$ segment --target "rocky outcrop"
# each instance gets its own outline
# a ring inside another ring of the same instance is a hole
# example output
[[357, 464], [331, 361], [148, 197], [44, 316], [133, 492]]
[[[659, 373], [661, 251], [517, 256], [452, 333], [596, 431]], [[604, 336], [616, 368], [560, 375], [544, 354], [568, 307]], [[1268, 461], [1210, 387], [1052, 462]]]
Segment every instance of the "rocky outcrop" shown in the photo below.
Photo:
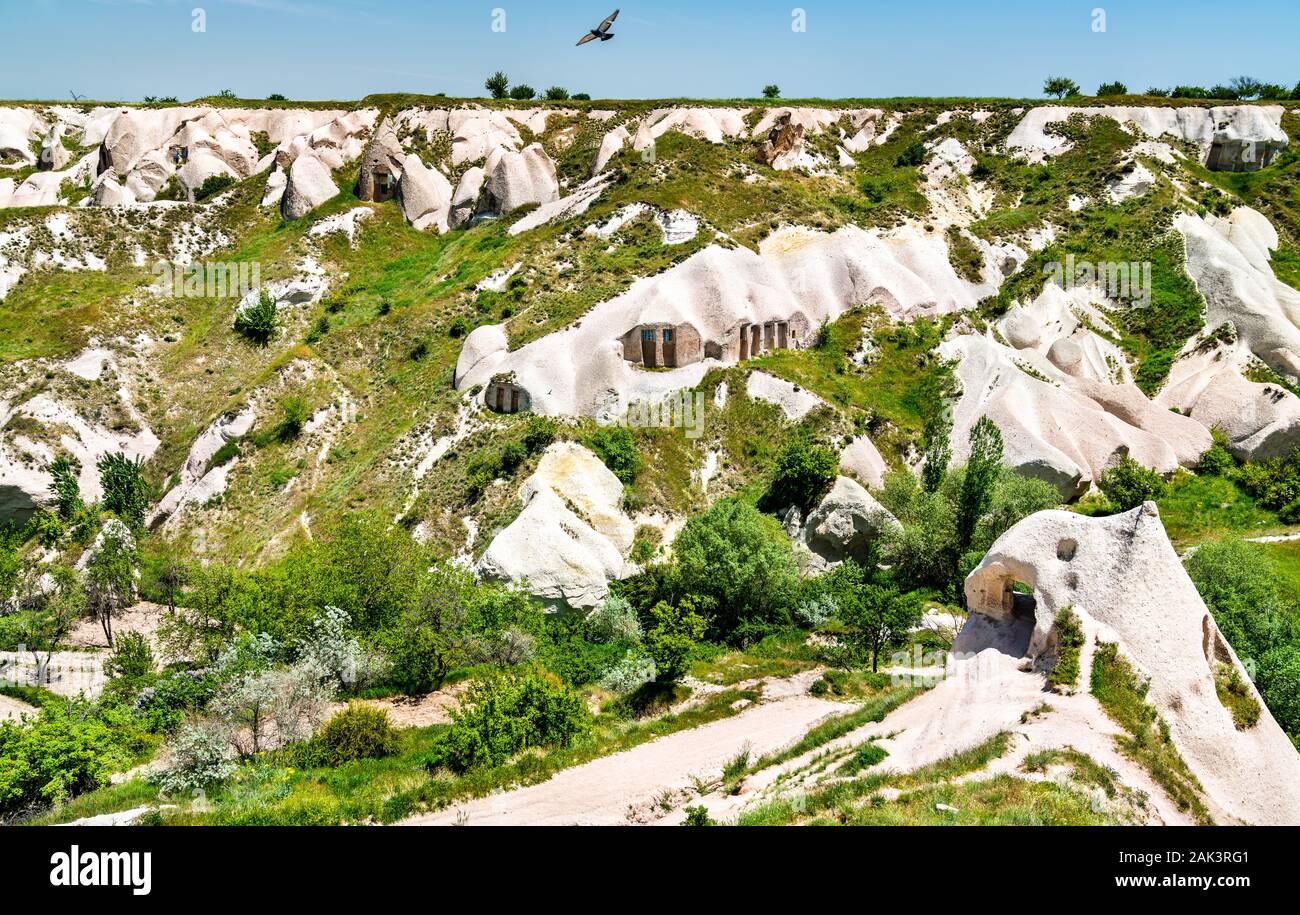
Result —
[[165, 521], [186, 503], [202, 504], [225, 490], [226, 479], [230, 466], [229, 462], [213, 465], [213, 458], [223, 446], [248, 434], [255, 419], [255, 413], [250, 407], [239, 412], [223, 415], [196, 439], [189, 452], [175, 484], [158, 503], [148, 521], [151, 527]]
[[630, 141], [631, 136], [625, 126], [619, 125], [604, 135], [591, 165], [590, 175], [594, 177], [600, 173], [614, 156]]
[[495, 537], [476, 567], [480, 575], [521, 584], [553, 609], [590, 608], [600, 603], [608, 592], [608, 582], [631, 572], [632, 567], [623, 560], [633, 540], [633, 524], [621, 511], [623, 485], [595, 455], [571, 441], [550, 445], [534, 473], [520, 489], [521, 512], [512, 523]]
[[423, 230], [432, 226], [439, 234], [448, 230], [448, 216], [452, 198], [452, 189], [446, 177], [436, 169], [427, 168], [416, 154], [409, 154], [403, 162], [401, 179], [398, 185], [398, 198], [404, 215], [415, 228]]
[[897, 519], [874, 499], [860, 484], [849, 478], [841, 476], [837, 478], [830, 491], [810, 513], [796, 534], [796, 540], [807, 550], [810, 568], [824, 571], [850, 558], [860, 562], [868, 562], [872, 545], [877, 543], [891, 530], [899, 527]]
[[324, 202], [336, 196], [339, 192], [326, 165], [314, 155], [306, 154], [298, 157], [290, 167], [281, 205], [282, 214], [285, 219], [299, 219]]
[[874, 489], [880, 489], [884, 484], [884, 477], [890, 468], [872, 441], [865, 435], [856, 436], [841, 452], [839, 466], [841, 471], [851, 472], [864, 484]]
[[798, 159], [804, 148], [804, 125], [793, 123], [788, 114], [777, 121], [771, 128], [766, 138], [758, 147], [755, 154], [756, 160], [762, 164], [778, 170], [790, 168], [792, 163]]
[[482, 168], [477, 166], [471, 166], [462, 174], [451, 201], [448, 223], [450, 228], [461, 228], [469, 225], [478, 211], [481, 192], [486, 177]]
[[62, 142], [61, 126], [57, 123], [51, 127], [42, 144], [40, 156], [40, 168], [44, 170], [61, 171], [67, 166], [71, 159], [71, 155]]
[[486, 180], [485, 189], [486, 195], [485, 208], [499, 215], [504, 215], [519, 207], [532, 203], [543, 204], [559, 199], [559, 188], [554, 164], [540, 144], [534, 143], [518, 153], [501, 150], [494, 152], [485, 165]]
[[[1264, 708], [1234, 650], [1227, 644], [1171, 545], [1153, 502], [1129, 512], [1101, 519], [1063, 511], [1042, 511], [1019, 522], [1000, 537], [966, 580], [965, 593], [971, 615], [954, 646], [954, 652], [975, 652], [995, 644], [1004, 652], [1017, 651], [1038, 667], [1054, 664], [1056, 614], [1068, 606], [1083, 620], [1089, 639], [1088, 656], [1096, 642], [1114, 642], [1149, 685], [1146, 697], [1167, 724], [1175, 746], [1203, 788], [1209, 807], [1223, 817], [1258, 825], [1300, 823], [1300, 756], [1266, 709], [1255, 725], [1241, 731], [1216, 695], [1215, 666], [1228, 664]], [[1033, 597], [1013, 592], [1013, 583], [1028, 585]]]
[[395, 130], [389, 120], [385, 119], [379, 126], [362, 156], [356, 188], [357, 197], [364, 201], [375, 201], [378, 194], [383, 195], [383, 181], [399, 181], [403, 170], [404, 154]]

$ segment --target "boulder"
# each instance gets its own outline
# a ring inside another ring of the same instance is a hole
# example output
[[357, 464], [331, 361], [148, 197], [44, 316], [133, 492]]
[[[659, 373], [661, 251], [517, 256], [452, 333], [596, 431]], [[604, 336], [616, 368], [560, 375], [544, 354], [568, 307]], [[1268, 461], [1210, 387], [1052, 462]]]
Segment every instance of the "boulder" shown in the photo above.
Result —
[[488, 160], [486, 185], [487, 207], [499, 215], [503, 215], [521, 206], [531, 203], [541, 204], [556, 200], [560, 195], [554, 164], [540, 144], [535, 143], [518, 152], [504, 152]]
[[336, 196], [339, 192], [326, 165], [313, 154], [299, 155], [290, 168], [281, 204], [282, 213], [285, 219], [298, 219], [326, 201]]
[[841, 471], [851, 472], [864, 484], [874, 489], [880, 489], [884, 484], [884, 476], [890, 469], [876, 447], [865, 434], [854, 438], [841, 452], [839, 466]]
[[802, 124], [792, 123], [789, 115], [785, 115], [774, 124], [765, 140], [759, 146], [755, 154], [757, 161], [778, 170], [786, 168], [803, 153], [805, 129]]
[[814, 569], [827, 569], [850, 558], [861, 562], [868, 561], [871, 546], [889, 531], [899, 526], [897, 519], [874, 499], [866, 489], [849, 477], [838, 476], [830, 491], [812, 511], [799, 529], [799, 540], [809, 552]]
[[404, 215], [415, 228], [422, 230], [432, 225], [439, 233], [447, 231], [449, 211], [452, 197], [452, 189], [446, 177], [436, 169], [427, 168], [416, 154], [409, 154], [402, 164], [402, 176], [398, 185], [398, 197]]
[[520, 490], [521, 512], [508, 527], [496, 535], [476, 567], [480, 575], [524, 585], [554, 611], [569, 608], [589, 609], [600, 603], [608, 592], [608, 582], [630, 573], [633, 567], [623, 560], [633, 541], [633, 524], [621, 511], [623, 485], [593, 453], [571, 441], [552, 444], [543, 455], [537, 469]]
[[472, 166], [463, 173], [451, 201], [448, 223], [450, 228], [462, 228], [470, 223], [478, 211], [479, 200], [485, 177], [483, 169], [477, 166]]
[[60, 125], [56, 123], [50, 129], [42, 145], [40, 156], [40, 168], [44, 170], [57, 171], [63, 170], [71, 160], [71, 155], [62, 142]]
[[[990, 649], [1024, 657], [1029, 665], [1045, 669], [1055, 664], [1057, 612], [1069, 606], [1080, 619], [1085, 630], [1084, 664], [1098, 642], [1114, 642], [1149, 686], [1145, 696], [1167, 725], [1176, 748], [1204, 790], [1207, 806], [1218, 821], [1243, 821], [1260, 826], [1300, 823], [1300, 756], [1264, 706], [1236, 654], [1227, 643], [1183, 567], [1162, 526], [1155, 503], [1149, 502], [1131, 511], [1100, 519], [1064, 511], [1043, 511], [1024, 519], [1000, 536], [964, 583], [970, 617], [953, 646], [962, 657]], [[1233, 669], [1263, 710], [1256, 725], [1241, 731], [1216, 695], [1215, 672], [1223, 664]], [[1012, 591], [1014, 582], [1028, 586], [1033, 596]]]
[[616, 155], [631, 138], [626, 127], [619, 125], [604, 135], [592, 163], [590, 173], [593, 177], [601, 172], [612, 158]]

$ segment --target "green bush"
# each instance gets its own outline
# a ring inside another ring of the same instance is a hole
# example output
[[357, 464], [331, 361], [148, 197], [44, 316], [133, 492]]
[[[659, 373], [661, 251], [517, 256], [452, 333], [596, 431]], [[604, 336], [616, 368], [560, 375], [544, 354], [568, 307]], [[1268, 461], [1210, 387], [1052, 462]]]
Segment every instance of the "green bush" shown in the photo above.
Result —
[[567, 747], [590, 729], [590, 714], [581, 695], [566, 687], [556, 674], [534, 667], [491, 674], [473, 683], [467, 690], [460, 708], [452, 712], [453, 724], [429, 755], [428, 766], [434, 768], [445, 766], [458, 773], [475, 767], [500, 765], [526, 749], [540, 747]]
[[631, 432], [624, 426], [601, 426], [587, 436], [586, 444], [614, 474], [623, 484], [631, 484], [640, 472], [644, 463]]
[[121, 453], [103, 455], [97, 462], [103, 493], [101, 502], [104, 508], [113, 512], [133, 527], [141, 528], [150, 500], [150, 488], [142, 473], [143, 462], [138, 459], [130, 459]]
[[509, 94], [511, 99], [518, 100], [528, 100], [533, 99], [536, 95], [536, 91], [530, 86], [526, 84], [522, 84], [511, 87]]
[[233, 176], [224, 174], [214, 174], [205, 179], [200, 186], [194, 193], [195, 202], [201, 202], [216, 195], [235, 184], [236, 180]]
[[234, 323], [234, 331], [259, 346], [266, 346], [275, 335], [278, 328], [278, 312], [276, 304], [267, 291], [263, 290], [255, 302], [237, 312]]
[[26, 723], [0, 721], [0, 815], [7, 815], [43, 805], [58, 803], [74, 795], [106, 784], [111, 773], [125, 766], [130, 760], [116, 739], [113, 728], [82, 703], [50, 702], [42, 705], [38, 714]]
[[1099, 487], [1117, 510], [1126, 511], [1141, 505], [1145, 501], [1158, 499], [1166, 493], [1167, 487], [1159, 473], [1142, 465], [1126, 453], [1112, 466], [1103, 471], [1098, 482]]
[[896, 166], [901, 167], [913, 167], [921, 165], [924, 161], [926, 150], [924, 144], [918, 141], [907, 145], [896, 159]]
[[387, 711], [361, 703], [353, 702], [329, 719], [316, 736], [314, 741], [319, 747], [328, 765], [336, 765], [353, 760], [384, 757], [396, 753], [399, 745], [399, 739], [391, 724]]
[[[673, 546], [674, 563], [669, 573], [668, 591], [693, 598], [702, 613], [710, 618], [711, 636], [724, 641], [745, 641], [747, 629], [758, 624], [779, 624], [788, 621], [788, 609], [796, 598], [798, 579], [797, 565], [791, 543], [780, 523], [747, 503], [733, 499], [723, 499], [702, 514], [690, 518]], [[651, 585], [651, 594], [660, 589], [649, 572], [643, 577]], [[654, 600], [664, 599], [661, 592]]]
[[115, 646], [105, 664], [105, 671], [111, 677], [124, 679], [130, 681], [138, 681], [148, 676], [153, 672], [154, 658], [148, 639], [140, 633], [128, 631], [117, 636]]
[[817, 444], [806, 434], [801, 431], [787, 438], [774, 460], [771, 472], [771, 482], [763, 502], [765, 508], [779, 512], [792, 505], [805, 512], [815, 505], [836, 478], [838, 467], [838, 456], [831, 449]]
[[651, 608], [650, 615], [654, 625], [645, 635], [645, 651], [655, 664], [657, 682], [664, 683], [679, 680], [686, 673], [694, 648], [703, 637], [706, 629], [706, 620], [696, 612], [693, 601], [689, 598], [683, 598], [677, 607], [662, 601]]
[[1057, 691], [1073, 690], [1078, 686], [1080, 653], [1085, 641], [1081, 625], [1077, 616], [1069, 606], [1058, 611], [1055, 622], [1057, 637], [1057, 662], [1048, 675], [1048, 685]]

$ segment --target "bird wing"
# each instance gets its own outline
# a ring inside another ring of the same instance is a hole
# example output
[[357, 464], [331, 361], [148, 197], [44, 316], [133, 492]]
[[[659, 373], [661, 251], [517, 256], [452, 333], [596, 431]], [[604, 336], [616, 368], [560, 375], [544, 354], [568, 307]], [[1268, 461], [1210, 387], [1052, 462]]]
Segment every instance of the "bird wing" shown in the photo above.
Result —
[[577, 46], [579, 46], [595, 39], [597, 36], [595, 32], [590, 32], [585, 35], [577, 42]]
[[597, 29], [597, 30], [602, 32], [608, 29], [613, 23], [619, 14], [619, 10], [617, 8], [614, 12], [601, 22]]

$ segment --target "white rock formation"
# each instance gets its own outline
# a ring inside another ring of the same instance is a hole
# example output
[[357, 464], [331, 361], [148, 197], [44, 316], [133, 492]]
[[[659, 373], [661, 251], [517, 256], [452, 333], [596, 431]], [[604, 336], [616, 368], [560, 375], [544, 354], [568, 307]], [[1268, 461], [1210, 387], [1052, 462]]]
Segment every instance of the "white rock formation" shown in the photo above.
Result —
[[439, 233], [446, 232], [452, 199], [452, 189], [446, 177], [436, 169], [427, 168], [416, 154], [409, 154], [403, 164], [401, 178], [398, 184], [398, 197], [404, 216], [416, 229], [423, 230], [431, 226]]
[[727, 138], [738, 137], [746, 133], [744, 117], [750, 109], [690, 107], [656, 109], [642, 119], [632, 142], [632, 149], [640, 153], [665, 133], [672, 130], [716, 144], [721, 143]]
[[1070, 148], [1069, 140], [1046, 131], [1050, 125], [1066, 121], [1073, 115], [1108, 117], [1150, 139], [1168, 137], [1197, 144], [1206, 151], [1217, 134], [1229, 130], [1239, 139], [1286, 143], [1287, 138], [1280, 125], [1283, 107], [1268, 105], [1235, 105], [1210, 107], [1062, 106], [1047, 105], [1029, 108], [1007, 139], [1007, 149], [1034, 158], [1058, 155]]
[[585, 212], [600, 196], [609, 185], [609, 178], [598, 176], [585, 182], [568, 195], [542, 204], [509, 227], [508, 235], [517, 235], [551, 222], [575, 217]]
[[880, 489], [884, 484], [884, 476], [890, 469], [869, 436], [861, 435], [856, 437], [841, 451], [839, 465], [841, 472], [851, 472], [864, 484], [874, 489]]
[[749, 374], [746, 383], [746, 392], [750, 397], [776, 404], [780, 407], [786, 418], [792, 421], [799, 420], [825, 403], [820, 397], [792, 383], [763, 372], [755, 371]]
[[797, 542], [805, 549], [810, 568], [821, 571], [831, 568], [850, 558], [866, 562], [870, 545], [900, 525], [896, 518], [882, 506], [858, 483], [847, 477], [839, 476], [827, 494], [811, 511], [797, 534]]
[[623, 485], [594, 454], [573, 442], [559, 442], [546, 449], [535, 473], [525, 482], [518, 495], [524, 507], [516, 519], [495, 537], [476, 567], [480, 575], [522, 584], [554, 609], [595, 607], [608, 593], [608, 582], [632, 572], [624, 558], [632, 544], [634, 525], [621, 511]]
[[[953, 648], [958, 652], [978, 651], [993, 643], [1050, 665], [1055, 643], [1054, 622], [1058, 610], [1071, 606], [1077, 615], [1100, 625], [1099, 639], [1115, 643], [1149, 684], [1147, 698], [1168, 725], [1175, 746], [1203, 788], [1212, 813], [1256, 825], [1300, 824], [1300, 756], [1266, 709], [1255, 726], [1238, 731], [1231, 714], [1217, 699], [1214, 677], [1216, 663], [1232, 666], [1244, 684], [1251, 682], [1236, 655], [1224, 639], [1169, 542], [1153, 502], [1105, 519], [1061, 511], [1044, 511], [1022, 520], [999, 538], [966, 581], [965, 591], [971, 616]], [[1032, 587], [1032, 601], [1016, 600], [1010, 586], [1017, 581]], [[1250, 693], [1264, 707], [1252, 685]]]
[[813, 328], [859, 304], [878, 304], [901, 319], [971, 308], [995, 287], [969, 284], [954, 273], [943, 237], [908, 227], [887, 233], [849, 226], [832, 233], [802, 232], [783, 233], [765, 242], [759, 254], [748, 249], [711, 246], [659, 274], [636, 281], [626, 293], [596, 306], [576, 326], [548, 335], [498, 359], [472, 368], [465, 353], [457, 366], [458, 387], [487, 383], [497, 371], [513, 371], [531, 397], [535, 412], [614, 418], [632, 400], [656, 399], [669, 392], [697, 385], [711, 359], [667, 371], [646, 372], [624, 360], [619, 339], [630, 329], [645, 323], [691, 323], [703, 341], [721, 343], [743, 323], [786, 320], [801, 312]]
[[617, 154], [632, 137], [625, 126], [619, 125], [605, 134], [593, 160], [590, 172], [592, 176], [598, 175], [605, 167], [613, 156]]
[[339, 193], [328, 168], [316, 155], [306, 154], [298, 157], [290, 167], [281, 207], [284, 219], [298, 219]]
[[486, 177], [482, 168], [477, 166], [472, 166], [463, 173], [452, 197], [448, 221], [450, 228], [461, 228], [469, 224], [477, 212], [482, 188]]
[[531, 203], [543, 204], [559, 199], [559, 190], [554, 163], [539, 144], [534, 143], [520, 152], [495, 151], [485, 164], [486, 182], [486, 208], [502, 216], [521, 206]]
[[226, 480], [233, 461], [213, 467], [211, 461], [223, 445], [243, 437], [251, 430], [256, 414], [251, 408], [222, 416], [199, 436], [191, 447], [176, 484], [162, 498], [148, 519], [151, 527], [172, 517], [183, 505], [189, 503], [201, 505], [213, 497], [225, 491]]

